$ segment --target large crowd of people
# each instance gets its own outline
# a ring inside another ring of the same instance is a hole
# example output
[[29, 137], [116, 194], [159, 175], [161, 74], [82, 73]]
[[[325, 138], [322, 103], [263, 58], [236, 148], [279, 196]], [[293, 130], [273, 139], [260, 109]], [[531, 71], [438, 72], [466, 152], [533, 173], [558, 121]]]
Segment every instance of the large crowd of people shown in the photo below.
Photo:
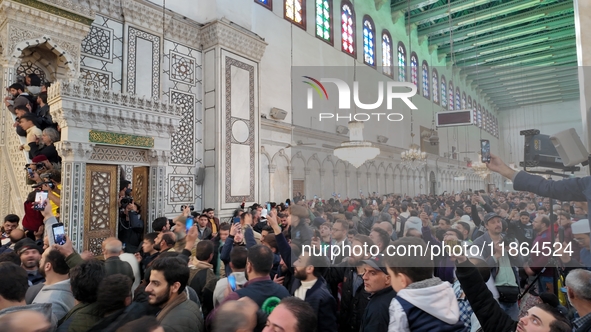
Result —
[[[25, 210], [39, 213], [39, 217], [8, 215], [3, 220], [0, 253], [0, 322], [11, 331], [295, 331], [391, 331], [591, 331], [590, 232], [586, 195], [572, 190], [583, 189], [587, 178], [553, 181], [523, 172], [512, 171], [495, 156], [488, 167], [513, 180], [518, 191], [508, 192], [475, 190], [413, 197], [374, 193], [356, 198], [307, 199], [300, 194], [286, 201], [238, 206], [232, 218], [219, 219], [212, 208], [198, 213], [190, 206], [183, 207], [182, 213], [173, 219], [162, 217], [152, 220], [152, 233], [137, 232], [141, 241], [128, 245], [114, 234], [103, 241], [101, 259], [88, 252], [77, 253], [67, 235], [61, 244], [53, 242], [51, 231], [60, 220], [53, 203], [41, 209]], [[134, 224], [127, 211], [137, 213], [137, 206], [127, 209], [119, 221]], [[46, 158], [33, 165], [51, 170], [52, 164]], [[126, 197], [128, 183], [121, 184], [121, 201]], [[372, 248], [368, 250], [346, 250], [346, 248]], [[56, 181], [58, 172], [54, 172], [50, 181]]]
[[160, 217], [152, 221], [149, 234], [140, 215], [141, 207], [131, 196], [130, 181], [120, 181], [118, 231], [102, 241], [100, 258], [89, 252], [77, 252], [59, 220], [61, 185], [60, 157], [52, 143], [59, 141], [59, 126], [53, 123], [47, 103], [46, 86], [33, 73], [9, 88], [11, 95], [5, 99], [6, 106], [16, 117], [15, 130], [27, 141], [20, 148], [28, 152], [31, 162], [25, 166], [32, 190], [24, 204], [24, 215], [7, 214], [2, 222], [0, 250], [0, 324], [2, 331], [114, 331], [179, 332], [224, 331], [341, 332], [376, 331], [527, 331], [591, 331], [591, 229], [588, 217], [590, 177], [554, 181], [511, 169], [494, 155], [487, 167], [513, 181], [516, 192], [474, 190], [436, 195], [362, 194], [358, 198], [339, 197], [307, 199], [299, 193], [284, 202], [242, 203], [230, 218], [217, 218], [215, 209], [207, 208], [198, 213], [193, 206], [182, 206], [182, 213], [174, 218]]

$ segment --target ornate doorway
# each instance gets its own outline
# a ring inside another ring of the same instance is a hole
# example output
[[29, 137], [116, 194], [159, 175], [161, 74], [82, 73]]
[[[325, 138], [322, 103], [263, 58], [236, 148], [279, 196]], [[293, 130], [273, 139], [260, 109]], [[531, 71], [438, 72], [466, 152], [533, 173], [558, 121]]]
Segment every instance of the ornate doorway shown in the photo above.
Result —
[[87, 164], [86, 169], [84, 209], [84, 221], [83, 249], [88, 250], [96, 256], [102, 256], [102, 244], [103, 240], [116, 234], [118, 219], [118, 165], [105, 165]]

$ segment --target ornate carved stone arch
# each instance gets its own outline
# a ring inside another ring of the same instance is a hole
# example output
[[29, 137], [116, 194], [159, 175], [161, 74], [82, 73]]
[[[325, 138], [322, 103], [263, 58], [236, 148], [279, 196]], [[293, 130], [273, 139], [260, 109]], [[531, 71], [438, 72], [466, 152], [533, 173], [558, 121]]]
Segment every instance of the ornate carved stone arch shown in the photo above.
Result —
[[46, 49], [55, 55], [57, 62], [55, 65], [56, 67], [55, 75], [54, 79], [63, 78], [68, 78], [72, 79], [76, 77], [77, 73], [76, 63], [70, 54], [68, 54], [66, 50], [53, 41], [49, 36], [44, 35], [40, 37], [26, 40], [20, 42], [15, 45], [14, 50], [8, 59], [9, 65], [16, 66], [21, 60], [24, 52], [27, 49], [38, 47]]
[[275, 165], [276, 167], [276, 158], [283, 157], [286, 161], [289, 168], [291, 165], [291, 161], [285, 152], [284, 149], [280, 149], [277, 153], [274, 154], [272, 158], [269, 158], [270, 162], [271, 165]]

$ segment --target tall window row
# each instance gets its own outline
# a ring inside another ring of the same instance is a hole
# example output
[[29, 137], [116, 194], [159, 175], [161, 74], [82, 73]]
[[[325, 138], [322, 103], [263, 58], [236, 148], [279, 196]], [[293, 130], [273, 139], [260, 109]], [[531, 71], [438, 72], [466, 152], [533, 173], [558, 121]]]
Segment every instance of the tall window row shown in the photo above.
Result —
[[[381, 42], [381, 56], [382, 74], [395, 79], [394, 67], [398, 67], [398, 81], [405, 82], [410, 81], [424, 97], [448, 110], [474, 109], [474, 124], [494, 136], [498, 138], [498, 121], [492, 114], [464, 92], [462, 93], [459, 86], [454, 87], [452, 80], [447, 81], [444, 75], [440, 75], [434, 67], [430, 72], [428, 62], [424, 59], [421, 63], [415, 51], [408, 55], [403, 42], [393, 43], [391, 34], [385, 29], [379, 32], [370, 16], [364, 14], [361, 27], [362, 37], [363, 63], [377, 69], [376, 43]], [[357, 57], [356, 32], [356, 19], [353, 4], [348, 0], [342, 0], [340, 4], [341, 51], [353, 57]], [[333, 16], [333, 0], [315, 0], [315, 36], [331, 45], [334, 45]], [[306, 30], [306, 0], [284, 0], [284, 17], [293, 24]], [[253, 0], [272, 11], [273, 0]]]

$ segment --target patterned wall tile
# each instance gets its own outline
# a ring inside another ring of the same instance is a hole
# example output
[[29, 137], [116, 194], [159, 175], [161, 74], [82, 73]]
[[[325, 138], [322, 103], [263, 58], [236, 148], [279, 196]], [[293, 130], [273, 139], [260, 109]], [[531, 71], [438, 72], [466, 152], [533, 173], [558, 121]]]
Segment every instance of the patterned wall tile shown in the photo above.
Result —
[[169, 203], [172, 204], [186, 203], [191, 204], [194, 202], [194, 176], [190, 175], [169, 175], [168, 179], [169, 191], [170, 194], [168, 198]]
[[250, 146], [249, 170], [250, 185], [250, 193], [246, 200], [251, 201], [255, 201], [255, 163], [255, 152], [254, 131], [250, 129], [246, 140], [236, 140], [233, 136], [233, 125], [238, 119], [232, 116], [231, 99], [232, 101], [232, 67], [241, 68], [249, 73], [248, 81], [250, 86], [246, 87], [240, 86], [234, 88], [241, 89], [248, 88], [249, 101], [248, 110], [247, 128], [255, 128], [255, 67], [236, 59], [226, 56], [225, 59], [225, 71], [224, 75], [225, 93], [224, 97], [225, 101], [225, 184], [225, 203], [241, 202], [244, 196], [232, 196], [232, 173], [231, 169], [232, 165], [232, 144], [236, 143]]
[[182, 112], [182, 118], [177, 131], [172, 136], [172, 144], [171, 164], [185, 164], [194, 165], [195, 146], [194, 141], [195, 130], [193, 121], [194, 117], [195, 101], [195, 96], [192, 94], [185, 93], [178, 91], [170, 90], [170, 102], [181, 106]]
[[178, 82], [185, 83], [189, 85], [195, 85], [195, 76], [196, 60], [191, 57], [185, 56], [179, 53], [171, 51], [169, 55], [170, 57], [169, 72], [170, 70], [170, 79]]
[[140, 38], [152, 42], [152, 87], [151, 91], [152, 93], [151, 97], [154, 98], [159, 99], [161, 90], [160, 85], [160, 56], [161, 50], [160, 44], [161, 40], [159, 36], [140, 30], [130, 26], [128, 29], [128, 65], [127, 70], [129, 74], [127, 76], [127, 91], [135, 95], [136, 91], [136, 72], [139, 68], [136, 68], [137, 55], [136, 53], [137, 39]]
[[46, 82], [48, 81], [47, 76], [45, 71], [36, 64], [31, 61], [23, 61], [25, 62], [21, 62], [19, 66], [17, 67], [16, 72], [18, 76], [25, 76], [29, 74], [33, 73], [40, 77], [42, 82]]
[[111, 72], [103, 72], [86, 68], [80, 68], [80, 80], [86, 83], [86, 85], [92, 86], [98, 88], [110, 89], [111, 85]]
[[[103, 86], [115, 91], [122, 91], [123, 51], [123, 25], [122, 23], [100, 15], [97, 15], [95, 20], [92, 25], [89, 33], [82, 43], [81, 48], [81, 60], [80, 64], [81, 72], [81, 76], [86, 75], [87, 82], [94, 82], [93, 86]], [[109, 84], [105, 85], [106, 74], [109, 74]], [[100, 72], [102, 75], [93, 74], [89, 75], [89, 71]]]

